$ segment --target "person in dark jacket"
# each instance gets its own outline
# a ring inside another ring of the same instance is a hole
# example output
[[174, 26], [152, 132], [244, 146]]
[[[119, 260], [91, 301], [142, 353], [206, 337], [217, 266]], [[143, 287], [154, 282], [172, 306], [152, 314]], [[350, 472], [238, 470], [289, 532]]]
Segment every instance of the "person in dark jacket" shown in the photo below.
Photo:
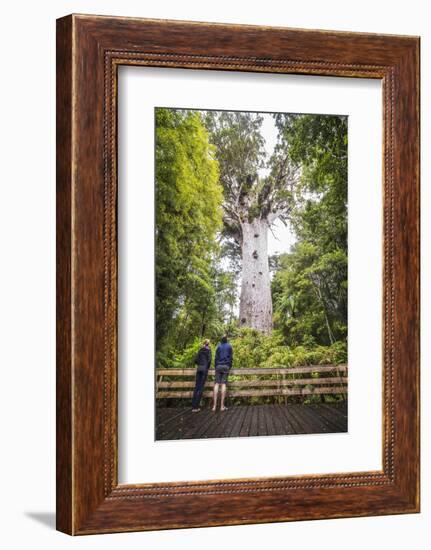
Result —
[[232, 366], [233, 360], [233, 350], [231, 345], [228, 341], [227, 336], [222, 336], [220, 343], [217, 347], [215, 357], [215, 380], [213, 398], [213, 405], [212, 410], [216, 412], [217, 400], [220, 386], [221, 399], [220, 410], [223, 411], [228, 409], [225, 407], [226, 387], [229, 372]]
[[192, 400], [192, 412], [197, 412], [201, 411], [199, 407], [208, 373], [212, 360], [209, 340], [205, 340], [196, 357], [195, 362], [197, 366], [195, 385]]

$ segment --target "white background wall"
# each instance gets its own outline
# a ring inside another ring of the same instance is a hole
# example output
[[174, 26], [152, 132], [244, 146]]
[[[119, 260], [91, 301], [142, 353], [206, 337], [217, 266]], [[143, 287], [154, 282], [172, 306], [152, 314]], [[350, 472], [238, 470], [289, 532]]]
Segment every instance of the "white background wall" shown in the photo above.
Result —
[[0, 238], [1, 267], [0, 272], [0, 340], [2, 380], [0, 398], [1, 440], [0, 541], [3, 548], [33, 547], [58, 550], [66, 547], [93, 548], [147, 548], [204, 547], [209, 548], [246, 546], [251, 549], [273, 546], [307, 549], [357, 549], [372, 545], [397, 549], [430, 547], [425, 538], [431, 519], [430, 482], [430, 379], [431, 339], [424, 337], [422, 349], [422, 383], [423, 393], [422, 418], [422, 514], [414, 515], [277, 524], [71, 538], [54, 531], [55, 485], [55, 110], [55, 19], [71, 12], [195, 20], [418, 35], [422, 36], [422, 295], [422, 328], [425, 336], [431, 331], [431, 218], [430, 165], [426, 154], [431, 148], [430, 98], [431, 94], [431, 31], [426, 1], [375, 1], [302, 0], [298, 2], [267, 0], [260, 2], [221, 0], [216, 2], [159, 0], [147, 3], [130, 0], [25, 2], [13, 0], [3, 4], [0, 32], [2, 59], [0, 115], [1, 163]]

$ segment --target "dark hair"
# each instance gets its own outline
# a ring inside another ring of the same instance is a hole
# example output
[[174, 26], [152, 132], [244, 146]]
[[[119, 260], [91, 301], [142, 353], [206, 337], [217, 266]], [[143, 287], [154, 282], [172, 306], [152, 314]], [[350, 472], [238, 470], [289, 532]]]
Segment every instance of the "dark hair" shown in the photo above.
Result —
[[224, 335], [221, 339], [221, 343], [227, 343], [228, 340], [226, 335]]

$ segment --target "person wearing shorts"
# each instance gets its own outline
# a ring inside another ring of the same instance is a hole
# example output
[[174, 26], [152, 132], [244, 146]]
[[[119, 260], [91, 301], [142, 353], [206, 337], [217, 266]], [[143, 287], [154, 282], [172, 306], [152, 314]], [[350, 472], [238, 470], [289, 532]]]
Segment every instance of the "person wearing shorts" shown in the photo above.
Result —
[[225, 406], [226, 388], [228, 377], [233, 361], [233, 352], [231, 344], [227, 341], [227, 336], [222, 336], [220, 343], [217, 347], [215, 357], [215, 381], [213, 393], [213, 405], [212, 409], [215, 413], [217, 406], [217, 401], [220, 387], [220, 393], [221, 399], [220, 408], [221, 412], [228, 409]]

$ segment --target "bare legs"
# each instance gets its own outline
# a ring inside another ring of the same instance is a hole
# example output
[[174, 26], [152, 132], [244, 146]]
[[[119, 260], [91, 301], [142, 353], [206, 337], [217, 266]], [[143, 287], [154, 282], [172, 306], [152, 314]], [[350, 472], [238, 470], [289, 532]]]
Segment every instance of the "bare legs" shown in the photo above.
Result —
[[224, 404], [225, 400], [226, 392], [226, 384], [222, 384], [221, 389], [221, 406], [220, 410], [223, 411], [227, 409]]
[[214, 384], [213, 397], [213, 404], [212, 411], [216, 412], [218, 394], [219, 392], [219, 386], [221, 386], [221, 401], [220, 410], [223, 411], [227, 409], [224, 404], [226, 395], [226, 384], [220, 384], [216, 383]]
[[219, 388], [219, 384], [217, 383], [214, 384], [213, 397], [213, 404], [212, 411], [216, 412], [217, 400], [218, 392]]

